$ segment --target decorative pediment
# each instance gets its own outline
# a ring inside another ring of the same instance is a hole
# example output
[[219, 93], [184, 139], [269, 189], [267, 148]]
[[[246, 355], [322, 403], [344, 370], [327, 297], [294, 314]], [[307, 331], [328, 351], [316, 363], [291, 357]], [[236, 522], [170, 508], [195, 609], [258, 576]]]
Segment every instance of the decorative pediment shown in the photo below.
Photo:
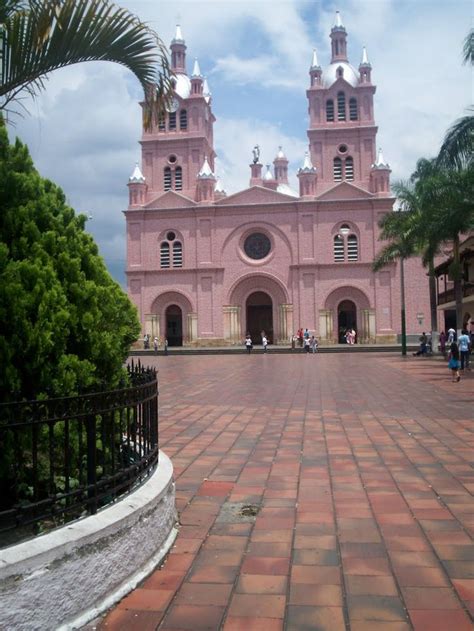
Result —
[[197, 205], [193, 200], [181, 194], [174, 191], [168, 191], [161, 194], [143, 207], [146, 209], [167, 209], [174, 208], [193, 207]]
[[359, 187], [347, 182], [341, 182], [325, 192], [320, 196], [317, 197], [317, 201], [332, 201], [354, 199], [365, 199], [375, 197], [372, 193]]
[[226, 205], [264, 204], [281, 203], [291, 201], [295, 202], [295, 198], [291, 196], [277, 192], [277, 191], [260, 186], [254, 186], [224, 198], [215, 203], [219, 206]]

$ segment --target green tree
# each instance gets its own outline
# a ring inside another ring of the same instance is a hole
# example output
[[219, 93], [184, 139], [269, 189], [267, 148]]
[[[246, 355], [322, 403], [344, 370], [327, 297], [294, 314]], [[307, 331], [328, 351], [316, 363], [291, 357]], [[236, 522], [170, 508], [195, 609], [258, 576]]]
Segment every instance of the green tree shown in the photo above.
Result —
[[140, 81], [145, 95], [144, 122], [147, 129], [158, 116], [171, 91], [170, 71], [165, 48], [157, 34], [130, 12], [105, 0], [0, 0], [0, 110], [5, 109], [24, 92], [34, 96], [44, 87], [44, 82], [48, 74], [57, 69], [84, 61], [109, 61], [121, 64], [130, 69]]
[[131, 343], [137, 338], [140, 329], [136, 310], [120, 287], [110, 276], [91, 236], [84, 231], [85, 216], [76, 216], [66, 202], [63, 191], [51, 182], [41, 177], [35, 169], [26, 147], [18, 139], [14, 145], [9, 144], [5, 126], [0, 124], [0, 287], [0, 318], [3, 330], [0, 339], [0, 388], [7, 400], [32, 399], [40, 395], [55, 396], [72, 394], [78, 391], [115, 387], [123, 375], [123, 365]]
[[[457, 120], [451, 127], [446, 134], [439, 152], [437, 160], [439, 166], [445, 168], [452, 168], [461, 169], [473, 163], [474, 149], [474, 117], [471, 113]], [[463, 49], [463, 62], [466, 64], [474, 65], [474, 29], [471, 29], [464, 42]], [[470, 110], [472, 113], [473, 109], [471, 106]]]
[[404, 268], [404, 261], [417, 253], [418, 242], [416, 237], [417, 233], [417, 222], [416, 213], [413, 211], [388, 213], [379, 221], [379, 226], [381, 230], [379, 238], [388, 242], [378, 253], [373, 263], [373, 270], [378, 271], [387, 265], [394, 262], [399, 261], [400, 265], [401, 299], [401, 321], [402, 355], [406, 355], [406, 322]]

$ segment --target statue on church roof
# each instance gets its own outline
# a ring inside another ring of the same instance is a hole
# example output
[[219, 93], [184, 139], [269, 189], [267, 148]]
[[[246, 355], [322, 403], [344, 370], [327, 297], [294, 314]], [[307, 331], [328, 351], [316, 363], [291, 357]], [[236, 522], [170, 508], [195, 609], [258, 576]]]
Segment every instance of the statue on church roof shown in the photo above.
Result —
[[253, 155], [253, 163], [256, 164], [259, 162], [260, 154], [260, 150], [259, 145], [255, 145], [252, 151]]

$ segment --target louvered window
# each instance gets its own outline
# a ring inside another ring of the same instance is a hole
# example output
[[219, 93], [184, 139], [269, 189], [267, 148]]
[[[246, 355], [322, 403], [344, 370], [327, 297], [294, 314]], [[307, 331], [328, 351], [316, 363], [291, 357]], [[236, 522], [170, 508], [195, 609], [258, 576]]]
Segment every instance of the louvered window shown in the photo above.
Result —
[[343, 262], [345, 257], [344, 256], [344, 242], [343, 238], [339, 235], [334, 236], [334, 261], [337, 262]]
[[176, 167], [175, 172], [175, 190], [180, 191], [182, 190], [182, 168], [180, 167]]
[[182, 267], [183, 265], [183, 261], [182, 244], [177, 241], [173, 243], [173, 267]]
[[329, 99], [326, 103], [326, 119], [329, 123], [334, 121], [334, 101]]
[[345, 121], [346, 119], [346, 109], [345, 96], [344, 92], [339, 92], [337, 96], [338, 117], [338, 121]]
[[164, 241], [161, 245], [160, 250], [160, 267], [163, 268], [169, 268], [170, 266], [170, 248], [169, 243], [165, 242]]
[[176, 116], [176, 112], [172, 112], [170, 113], [169, 114], [169, 130], [176, 130], [177, 122]]
[[181, 110], [180, 113], [180, 130], [187, 130], [187, 110]]
[[352, 156], [345, 159], [345, 179], [349, 181], [353, 181], [354, 179], [354, 165]]
[[169, 167], [165, 167], [164, 170], [164, 190], [167, 191], [171, 190], [172, 186], [172, 179], [171, 168]]
[[338, 182], [342, 181], [342, 163], [341, 159], [337, 157], [337, 158], [334, 159], [333, 164], [333, 171], [334, 181]]
[[158, 123], [158, 127], [159, 131], [165, 131], [165, 116], [164, 114], [160, 114], [159, 116]]
[[358, 261], [358, 240], [356, 235], [352, 234], [348, 236], [347, 243], [348, 261]]
[[358, 120], [358, 112], [357, 99], [355, 98], [351, 98], [349, 102], [349, 106], [350, 118], [351, 121], [355, 121]]

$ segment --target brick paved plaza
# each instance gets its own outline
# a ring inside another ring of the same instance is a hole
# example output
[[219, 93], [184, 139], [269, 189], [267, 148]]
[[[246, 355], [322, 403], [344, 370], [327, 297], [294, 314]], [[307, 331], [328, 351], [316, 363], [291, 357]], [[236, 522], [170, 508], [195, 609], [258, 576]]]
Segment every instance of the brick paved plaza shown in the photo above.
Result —
[[[474, 468], [474, 372], [455, 385], [442, 359], [401, 358], [392, 354], [269, 355], [162, 357], [149, 360], [160, 368], [160, 446], [174, 462], [181, 527], [176, 543], [165, 563], [117, 606], [99, 625], [101, 629], [146, 630], [305, 631], [465, 631], [473, 629], [474, 595]], [[257, 516], [242, 514], [243, 505], [256, 505]]]

